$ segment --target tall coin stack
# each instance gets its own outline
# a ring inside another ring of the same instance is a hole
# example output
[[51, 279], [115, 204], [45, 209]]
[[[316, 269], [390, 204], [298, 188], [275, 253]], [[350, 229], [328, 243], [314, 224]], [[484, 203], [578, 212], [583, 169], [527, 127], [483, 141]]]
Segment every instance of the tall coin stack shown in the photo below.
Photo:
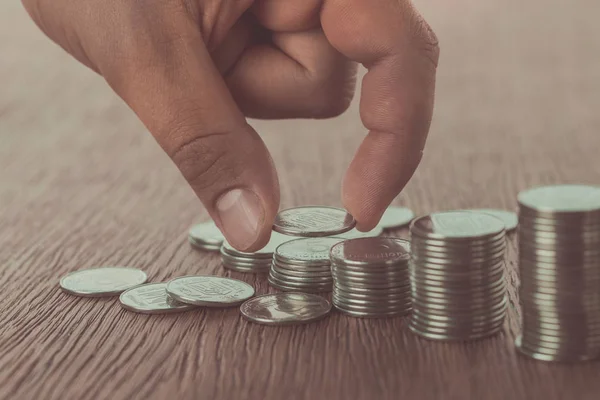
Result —
[[577, 185], [559, 185], [534, 188], [519, 194], [519, 229], [520, 299], [522, 310], [522, 332], [515, 344], [521, 353], [538, 360], [569, 362], [590, 360], [600, 356], [600, 187]]
[[239, 272], [252, 273], [268, 273], [270, 269], [275, 249], [281, 244], [294, 239], [294, 237], [285, 235], [275, 232], [271, 232], [271, 237], [269, 243], [263, 248], [253, 253], [240, 252], [233, 247], [225, 240], [220, 250], [223, 268]]
[[503, 325], [508, 301], [504, 279], [505, 227], [502, 221], [490, 215], [466, 211], [436, 213], [416, 219], [410, 227], [412, 258], [410, 272], [412, 291], [413, 308], [409, 325], [411, 331], [423, 337], [434, 340], [474, 340], [492, 335], [500, 331]]
[[329, 255], [331, 247], [344, 239], [325, 237], [318, 238], [305, 238], [292, 240], [277, 247], [273, 257], [273, 261], [269, 275], [269, 283], [274, 287], [280, 290], [287, 291], [328, 292], [332, 290], [333, 281], [331, 272]]
[[351, 316], [360, 317], [385, 317], [409, 314], [411, 307], [409, 271], [410, 249], [409, 242], [400, 239], [381, 237], [367, 237], [347, 240], [337, 244], [331, 248], [331, 266], [334, 283], [333, 290], [333, 304], [340, 311]]

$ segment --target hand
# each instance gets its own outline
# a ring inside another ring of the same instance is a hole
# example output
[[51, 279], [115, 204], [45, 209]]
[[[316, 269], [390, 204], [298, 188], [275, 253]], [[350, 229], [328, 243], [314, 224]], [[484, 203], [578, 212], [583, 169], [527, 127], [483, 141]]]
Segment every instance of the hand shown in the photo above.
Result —
[[130, 106], [179, 168], [230, 243], [240, 250], [254, 251], [266, 244], [279, 206], [279, 186], [272, 160], [260, 137], [246, 122], [246, 118], [324, 118], [339, 115], [347, 108], [353, 96], [357, 61], [369, 70], [363, 81], [360, 112], [363, 123], [370, 131], [355, 155], [343, 182], [343, 204], [357, 220], [359, 230], [369, 230], [377, 224], [384, 210], [410, 179], [421, 158], [432, 115], [438, 49], [436, 36], [408, 0], [31, 0], [22, 1], [33, 19], [44, 32], [78, 60], [102, 75], [119, 96]]

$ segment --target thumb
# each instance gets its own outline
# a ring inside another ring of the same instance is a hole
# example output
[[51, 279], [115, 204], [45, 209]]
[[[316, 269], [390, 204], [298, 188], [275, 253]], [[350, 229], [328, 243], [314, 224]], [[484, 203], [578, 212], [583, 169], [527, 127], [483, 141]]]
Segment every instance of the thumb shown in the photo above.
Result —
[[136, 113], [180, 170], [229, 242], [240, 251], [254, 251], [264, 246], [269, 239], [273, 221], [279, 206], [279, 185], [272, 160], [262, 140], [253, 128], [249, 126], [212, 61], [198, 28], [193, 22], [185, 19], [156, 36], [156, 32], [149, 38], [133, 41], [144, 44], [136, 47], [124, 63], [101, 72], [108, 82]]

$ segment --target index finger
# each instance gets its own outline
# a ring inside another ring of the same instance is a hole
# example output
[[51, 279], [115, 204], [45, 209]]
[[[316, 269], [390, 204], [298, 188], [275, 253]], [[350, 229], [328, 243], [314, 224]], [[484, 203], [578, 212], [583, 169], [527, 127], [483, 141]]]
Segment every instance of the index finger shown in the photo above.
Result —
[[357, 227], [361, 230], [368, 230], [374, 227], [387, 207], [411, 178], [420, 161], [432, 118], [436, 71], [439, 54], [437, 39], [433, 32], [409, 0], [325, 0], [321, 13], [321, 23], [326, 36], [332, 45], [347, 57], [364, 65], [369, 70], [363, 79], [360, 107], [361, 120], [369, 132], [360, 146], [345, 176], [343, 186], [343, 198], [345, 206], [357, 220]]

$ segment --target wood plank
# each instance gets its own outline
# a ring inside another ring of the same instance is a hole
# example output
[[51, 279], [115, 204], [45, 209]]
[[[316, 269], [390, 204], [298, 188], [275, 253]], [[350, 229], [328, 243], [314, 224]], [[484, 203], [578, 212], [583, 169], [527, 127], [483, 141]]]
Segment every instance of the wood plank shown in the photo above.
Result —
[[[518, 328], [516, 241], [513, 236], [507, 264], [511, 308], [504, 332], [495, 338], [466, 344], [447, 344], [421, 340], [410, 333], [402, 319], [360, 320], [335, 314], [321, 322], [301, 327], [274, 328], [245, 323], [236, 309], [200, 311], [170, 316], [142, 316], [121, 310], [116, 299], [79, 299], [58, 290], [58, 279], [68, 272], [97, 265], [130, 265], [147, 271], [152, 282], [186, 274], [211, 273], [238, 278], [255, 285], [259, 294], [270, 292], [264, 278], [223, 271], [217, 256], [194, 251], [185, 240], [188, 226], [207, 217], [189, 187], [143, 127], [101, 79], [72, 60], [38, 31], [17, 2], [0, 2], [0, 308], [0, 398], [13, 399], [322, 399], [597, 399], [600, 387], [598, 364], [550, 365], [518, 357], [512, 344]], [[560, 182], [600, 182], [600, 165], [596, 159], [600, 141], [600, 46], [599, 3], [589, 0], [565, 3], [554, 0], [519, 1], [435, 0], [417, 2], [439, 35], [442, 48], [435, 117], [423, 164], [396, 203], [410, 207], [420, 214], [452, 208], [491, 207], [515, 209], [517, 192], [533, 185]], [[306, 204], [340, 205], [340, 181], [363, 134], [356, 98], [350, 110], [338, 119], [326, 121], [252, 121], [274, 155], [282, 187], [282, 207]]]

